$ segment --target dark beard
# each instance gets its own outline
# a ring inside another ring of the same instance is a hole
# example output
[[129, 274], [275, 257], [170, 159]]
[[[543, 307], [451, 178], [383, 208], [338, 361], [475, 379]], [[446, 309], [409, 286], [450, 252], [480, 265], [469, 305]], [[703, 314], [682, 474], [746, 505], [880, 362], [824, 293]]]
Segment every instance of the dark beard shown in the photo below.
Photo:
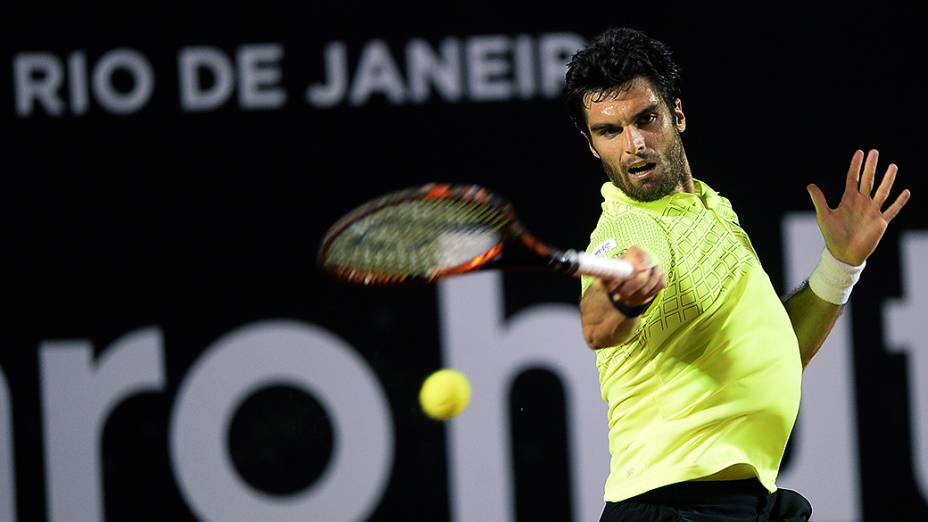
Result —
[[682, 187], [686, 174], [686, 166], [685, 155], [679, 133], [667, 152], [664, 161], [659, 162], [663, 170], [661, 179], [637, 185], [627, 182], [625, 178], [608, 163], [602, 161], [603, 168], [610, 180], [628, 196], [634, 200], [644, 202], [655, 201], [673, 193]]

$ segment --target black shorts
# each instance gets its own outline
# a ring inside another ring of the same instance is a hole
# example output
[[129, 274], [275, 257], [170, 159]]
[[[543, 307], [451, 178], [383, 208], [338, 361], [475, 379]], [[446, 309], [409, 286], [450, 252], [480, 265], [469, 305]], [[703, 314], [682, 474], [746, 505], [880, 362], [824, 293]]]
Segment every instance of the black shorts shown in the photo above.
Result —
[[756, 479], [731, 481], [690, 481], [662, 487], [620, 502], [607, 502], [599, 522], [641, 521], [656, 522], [804, 522], [811, 518], [812, 507], [806, 499], [796, 492], [780, 488], [771, 495]]

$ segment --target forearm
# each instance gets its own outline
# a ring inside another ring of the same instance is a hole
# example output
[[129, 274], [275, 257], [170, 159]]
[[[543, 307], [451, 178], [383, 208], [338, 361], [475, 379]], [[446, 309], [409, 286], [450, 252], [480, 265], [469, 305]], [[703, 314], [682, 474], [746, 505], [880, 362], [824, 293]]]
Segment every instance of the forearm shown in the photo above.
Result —
[[844, 308], [844, 305], [833, 304], [822, 299], [815, 294], [807, 284], [803, 284], [800, 288], [785, 300], [784, 305], [791, 322], [799, 344], [799, 350], [803, 368], [805, 368], [823, 344]]
[[806, 283], [785, 300], [785, 306], [798, 340], [803, 369], [805, 368], [822, 345], [830, 332], [850, 296], [852, 289], [865, 265], [864, 260], [858, 259], [859, 265], [850, 265], [838, 259], [827, 248], [823, 250], [819, 261]]
[[617, 279], [596, 278], [586, 290], [580, 303], [581, 321], [584, 339], [591, 349], [600, 349], [618, 345], [626, 341], [632, 336], [640, 322], [640, 317], [657, 295], [667, 285], [667, 279], [660, 267], [652, 264], [647, 255], [639, 248], [631, 245], [620, 258], [632, 264], [633, 270], [629, 276]]
[[640, 321], [640, 317], [628, 318], [623, 315], [611, 304], [609, 294], [601, 284], [595, 283], [589, 288], [580, 303], [581, 317], [584, 339], [589, 347], [593, 349], [600, 349], [618, 345], [629, 339]]

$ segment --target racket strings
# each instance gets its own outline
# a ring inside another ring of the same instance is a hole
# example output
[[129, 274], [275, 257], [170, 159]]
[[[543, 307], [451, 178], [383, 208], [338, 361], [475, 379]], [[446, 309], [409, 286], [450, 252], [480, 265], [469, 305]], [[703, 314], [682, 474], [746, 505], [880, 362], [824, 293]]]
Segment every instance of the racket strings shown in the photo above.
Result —
[[504, 208], [471, 200], [448, 198], [433, 199], [412, 199], [385, 206], [359, 219], [344, 230], [332, 243], [329, 249], [327, 264], [336, 265], [363, 273], [378, 275], [403, 275], [425, 277], [434, 272], [464, 263], [486, 252], [502, 241], [502, 230], [511, 220], [510, 213]]

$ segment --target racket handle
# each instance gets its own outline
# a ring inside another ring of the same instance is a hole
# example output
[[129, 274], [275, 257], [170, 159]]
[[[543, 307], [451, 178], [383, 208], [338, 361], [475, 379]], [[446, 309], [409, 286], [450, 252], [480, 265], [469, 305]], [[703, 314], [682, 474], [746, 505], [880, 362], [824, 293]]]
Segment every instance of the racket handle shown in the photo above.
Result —
[[570, 250], [565, 252], [565, 256], [570, 257], [576, 265], [576, 273], [601, 277], [625, 279], [629, 277], [633, 272], [634, 268], [632, 264], [624, 260], [618, 259], [598, 257], [588, 253]]

